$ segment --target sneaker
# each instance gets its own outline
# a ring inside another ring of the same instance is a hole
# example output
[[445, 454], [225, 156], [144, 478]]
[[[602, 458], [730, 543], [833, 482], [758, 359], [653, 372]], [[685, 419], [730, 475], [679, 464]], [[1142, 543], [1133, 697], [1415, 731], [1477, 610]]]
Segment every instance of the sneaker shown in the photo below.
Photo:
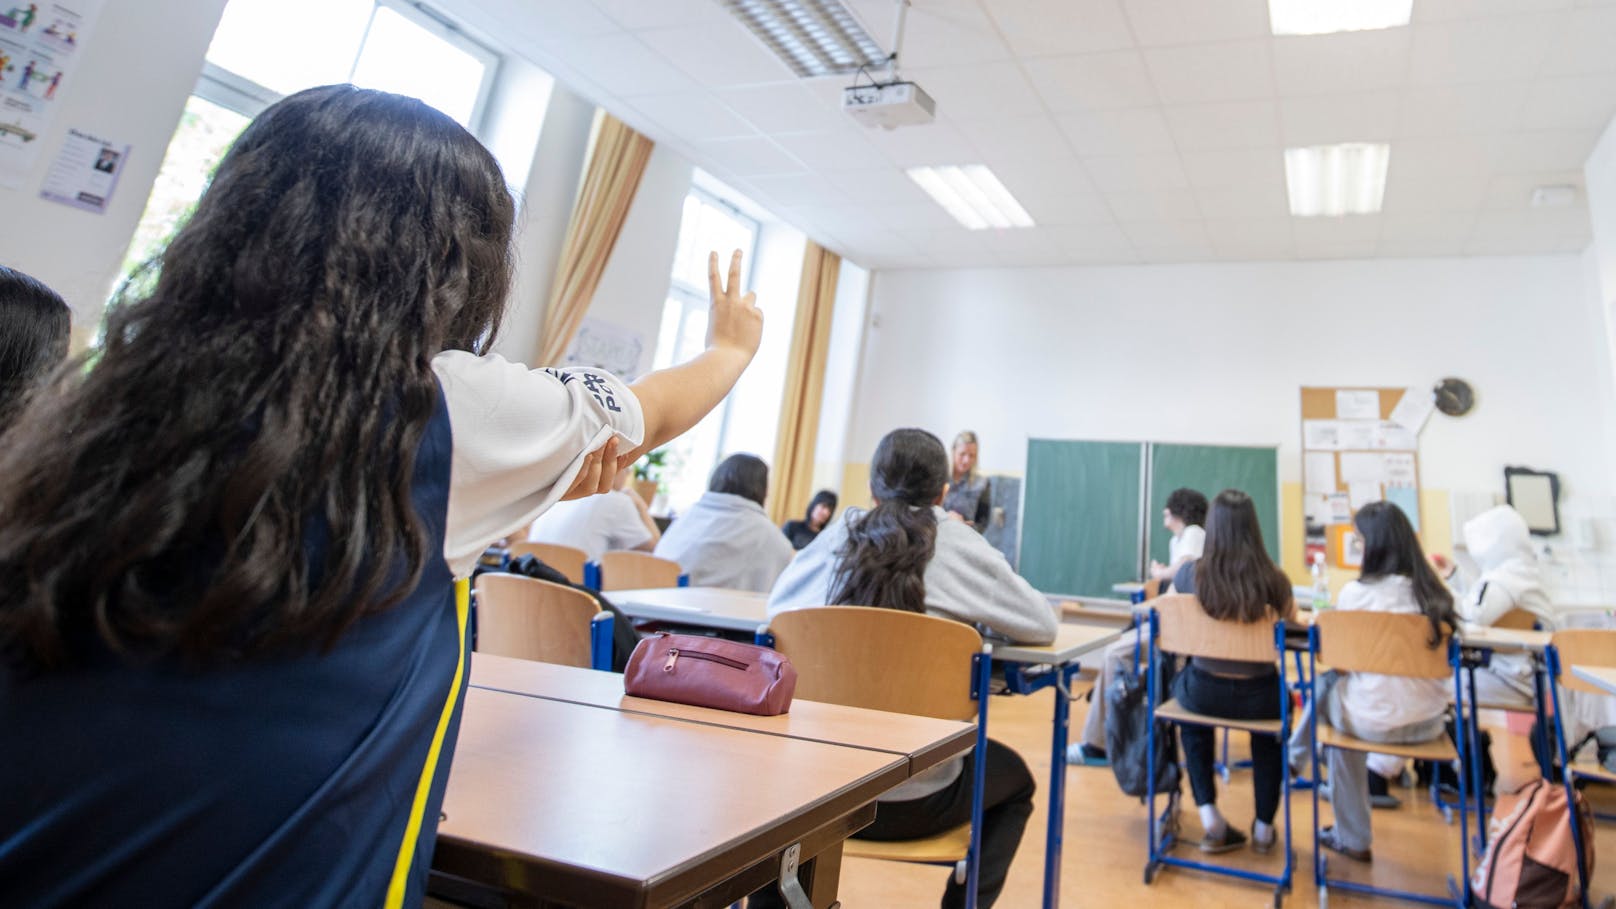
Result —
[[1370, 849], [1350, 849], [1340, 844], [1336, 838], [1333, 827], [1325, 827], [1319, 833], [1319, 844], [1324, 848], [1338, 853], [1348, 858], [1359, 862], [1368, 863], [1372, 862], [1372, 855]]
[[1389, 790], [1390, 780], [1370, 770], [1367, 775], [1371, 807], [1378, 809], [1398, 809], [1402, 804], [1400, 799], [1390, 794]]
[[1110, 761], [1105, 750], [1079, 743], [1068, 747], [1066, 755], [1067, 764], [1086, 766], [1101, 767], [1110, 767]]
[[1231, 827], [1227, 827], [1222, 837], [1214, 837], [1209, 834], [1203, 836], [1199, 843], [1199, 849], [1203, 852], [1211, 854], [1225, 853], [1241, 848], [1247, 844], [1247, 836]]
[[1250, 840], [1252, 852], [1259, 855], [1267, 855], [1272, 851], [1277, 841], [1277, 830], [1272, 830], [1269, 836], [1266, 840], [1258, 837], [1255, 830], [1255, 821], [1253, 821]]

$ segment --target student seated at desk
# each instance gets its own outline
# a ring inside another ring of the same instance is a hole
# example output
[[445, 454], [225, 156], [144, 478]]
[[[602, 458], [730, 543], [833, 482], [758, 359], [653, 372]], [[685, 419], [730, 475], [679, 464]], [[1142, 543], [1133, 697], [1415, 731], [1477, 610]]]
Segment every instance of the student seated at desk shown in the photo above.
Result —
[[[1370, 673], [1339, 673], [1332, 670], [1319, 675], [1316, 688], [1317, 700], [1309, 703], [1298, 721], [1290, 743], [1292, 766], [1304, 766], [1313, 745], [1310, 710], [1321, 708], [1320, 721], [1360, 739], [1391, 744], [1412, 744], [1430, 741], [1444, 734], [1451, 686], [1447, 680], [1397, 677]], [[1336, 609], [1423, 615], [1431, 622], [1427, 646], [1439, 647], [1445, 634], [1458, 626], [1452, 596], [1427, 561], [1415, 531], [1402, 510], [1388, 502], [1374, 502], [1357, 511], [1353, 524], [1364, 546], [1361, 577], [1342, 588]], [[1326, 754], [1335, 823], [1321, 832], [1321, 845], [1355, 860], [1370, 861], [1372, 780], [1381, 777], [1380, 792], [1386, 793], [1386, 777], [1397, 775], [1397, 769], [1381, 763], [1381, 774], [1370, 769], [1371, 760], [1385, 761], [1388, 757], [1332, 748]]]
[[1168, 496], [1163, 513], [1163, 526], [1173, 534], [1169, 543], [1169, 561], [1165, 564], [1152, 561], [1150, 567], [1150, 578], [1157, 580], [1171, 580], [1184, 564], [1199, 558], [1204, 550], [1205, 536], [1204, 523], [1208, 506], [1207, 498], [1197, 490], [1179, 487]]
[[[1290, 619], [1295, 615], [1292, 586], [1286, 574], [1269, 560], [1252, 500], [1245, 492], [1229, 489], [1217, 494], [1209, 512], [1205, 550], [1200, 560], [1182, 565], [1174, 579], [1172, 592], [1195, 594], [1204, 612], [1214, 620], [1244, 624]], [[1243, 662], [1195, 657], [1174, 679], [1173, 695], [1186, 710], [1230, 719], [1261, 720], [1281, 717], [1275, 662]], [[1185, 765], [1204, 831], [1199, 849], [1213, 854], [1245, 846], [1248, 837], [1229, 826], [1216, 806], [1216, 729], [1186, 724], [1179, 726]], [[1277, 736], [1250, 734], [1255, 806], [1251, 843], [1254, 852], [1267, 853], [1275, 843], [1274, 817], [1279, 805], [1282, 785], [1282, 747]]]
[[0, 893], [6, 906], [421, 906], [467, 680], [466, 610], [453, 591], [489, 543], [525, 525], [560, 498], [604, 492], [619, 463], [688, 429], [725, 397], [757, 349], [763, 318], [740, 289], [738, 252], [724, 291], [713, 260], [710, 347], [689, 363], [649, 375], [631, 387], [598, 369], [534, 370], [490, 354], [509, 287], [514, 203], [494, 157], [458, 124], [417, 99], [340, 85], [309, 89], [272, 104], [241, 133], [138, 295], [109, 310], [105, 346], [87, 370], [83, 358], [19, 414], [0, 456], [0, 792]]
[[606, 551], [633, 550], [653, 552], [662, 535], [650, 513], [647, 505], [628, 481], [631, 475], [630, 467], [624, 466], [615, 476], [612, 490], [606, 494], [559, 503], [533, 522], [527, 536], [527, 541], [568, 546], [585, 552], [588, 560], [598, 562]]
[[[939, 439], [924, 430], [900, 428], [880, 441], [871, 466], [872, 511], [849, 508], [796, 558], [775, 584], [768, 606], [770, 616], [785, 610], [836, 604], [860, 605], [922, 612], [980, 626], [1017, 642], [1039, 644], [1054, 641], [1058, 622], [1047, 600], [1011, 569], [1005, 557], [967, 523], [950, 519], [939, 506], [949, 478], [949, 458]], [[898, 841], [934, 835], [970, 821], [972, 758], [967, 755], [920, 774], [880, 799], [874, 824], [857, 836]], [[978, 904], [987, 908], [998, 897], [1033, 805], [1035, 783], [1025, 763], [1014, 750], [989, 739]], [[964, 887], [950, 879], [943, 901], [945, 907], [964, 905]]]
[[677, 562], [689, 576], [691, 585], [766, 592], [795, 554], [789, 542], [775, 528], [764, 509], [768, 486], [768, 466], [759, 458], [749, 454], [733, 454], [720, 463], [711, 474], [708, 491], [672, 524], [656, 546], [654, 555]]
[[781, 528], [794, 550], [802, 550], [814, 540], [834, 516], [838, 501], [837, 495], [829, 490], [820, 490], [814, 496], [807, 507], [804, 519], [789, 521]]

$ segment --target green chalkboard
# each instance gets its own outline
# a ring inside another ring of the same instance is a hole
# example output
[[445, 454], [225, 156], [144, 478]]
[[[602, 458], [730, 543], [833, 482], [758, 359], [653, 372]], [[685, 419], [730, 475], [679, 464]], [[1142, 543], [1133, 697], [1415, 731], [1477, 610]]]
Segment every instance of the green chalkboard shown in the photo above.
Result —
[[1139, 570], [1140, 512], [1143, 444], [1030, 439], [1023, 495], [1020, 572], [1036, 589], [1049, 593], [1112, 598], [1111, 584], [1137, 579]]
[[1199, 490], [1211, 500], [1222, 490], [1232, 488], [1244, 491], [1253, 499], [1269, 555], [1277, 564], [1280, 554], [1277, 467], [1277, 450], [1273, 448], [1167, 444], [1157, 443], [1151, 446], [1151, 480], [1146, 520], [1150, 523], [1149, 559], [1167, 562], [1170, 534], [1162, 524], [1162, 512], [1168, 495], [1176, 488], [1187, 487]]

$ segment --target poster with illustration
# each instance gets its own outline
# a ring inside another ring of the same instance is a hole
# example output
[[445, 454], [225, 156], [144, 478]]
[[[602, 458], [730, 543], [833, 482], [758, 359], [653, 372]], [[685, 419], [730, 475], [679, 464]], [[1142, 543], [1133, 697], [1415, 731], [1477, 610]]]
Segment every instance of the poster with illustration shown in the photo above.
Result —
[[69, 129], [61, 150], [48, 172], [41, 193], [43, 198], [94, 213], [104, 213], [130, 151], [130, 145], [116, 143], [76, 129]]
[[73, 80], [83, 42], [104, 0], [0, 0], [0, 186], [18, 188], [39, 158], [41, 141], [51, 120], [57, 100]]

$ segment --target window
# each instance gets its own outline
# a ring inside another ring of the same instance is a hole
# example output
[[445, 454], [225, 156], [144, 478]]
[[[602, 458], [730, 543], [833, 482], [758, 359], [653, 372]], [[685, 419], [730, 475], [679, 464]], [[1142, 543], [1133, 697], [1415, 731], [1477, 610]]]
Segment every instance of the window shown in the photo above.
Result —
[[[745, 285], [751, 288], [760, 223], [705, 190], [693, 188], [684, 201], [669, 293], [663, 311], [654, 364], [658, 369], [689, 360], [705, 348], [709, 311], [708, 254], [717, 249], [722, 256], [735, 249], [742, 250]], [[692, 430], [669, 445], [669, 458], [663, 475], [668, 505], [679, 511], [689, 507], [705, 490], [710, 473], [725, 450], [733, 401], [728, 400]]]
[[393, 0], [230, 0], [209, 48], [205, 66], [168, 148], [145, 209], [126, 254], [123, 273], [127, 276], [159, 252], [189, 215], [220, 159], [250, 120], [281, 97], [312, 86], [343, 82], [418, 97], [476, 133], [500, 58], [425, 6]]

